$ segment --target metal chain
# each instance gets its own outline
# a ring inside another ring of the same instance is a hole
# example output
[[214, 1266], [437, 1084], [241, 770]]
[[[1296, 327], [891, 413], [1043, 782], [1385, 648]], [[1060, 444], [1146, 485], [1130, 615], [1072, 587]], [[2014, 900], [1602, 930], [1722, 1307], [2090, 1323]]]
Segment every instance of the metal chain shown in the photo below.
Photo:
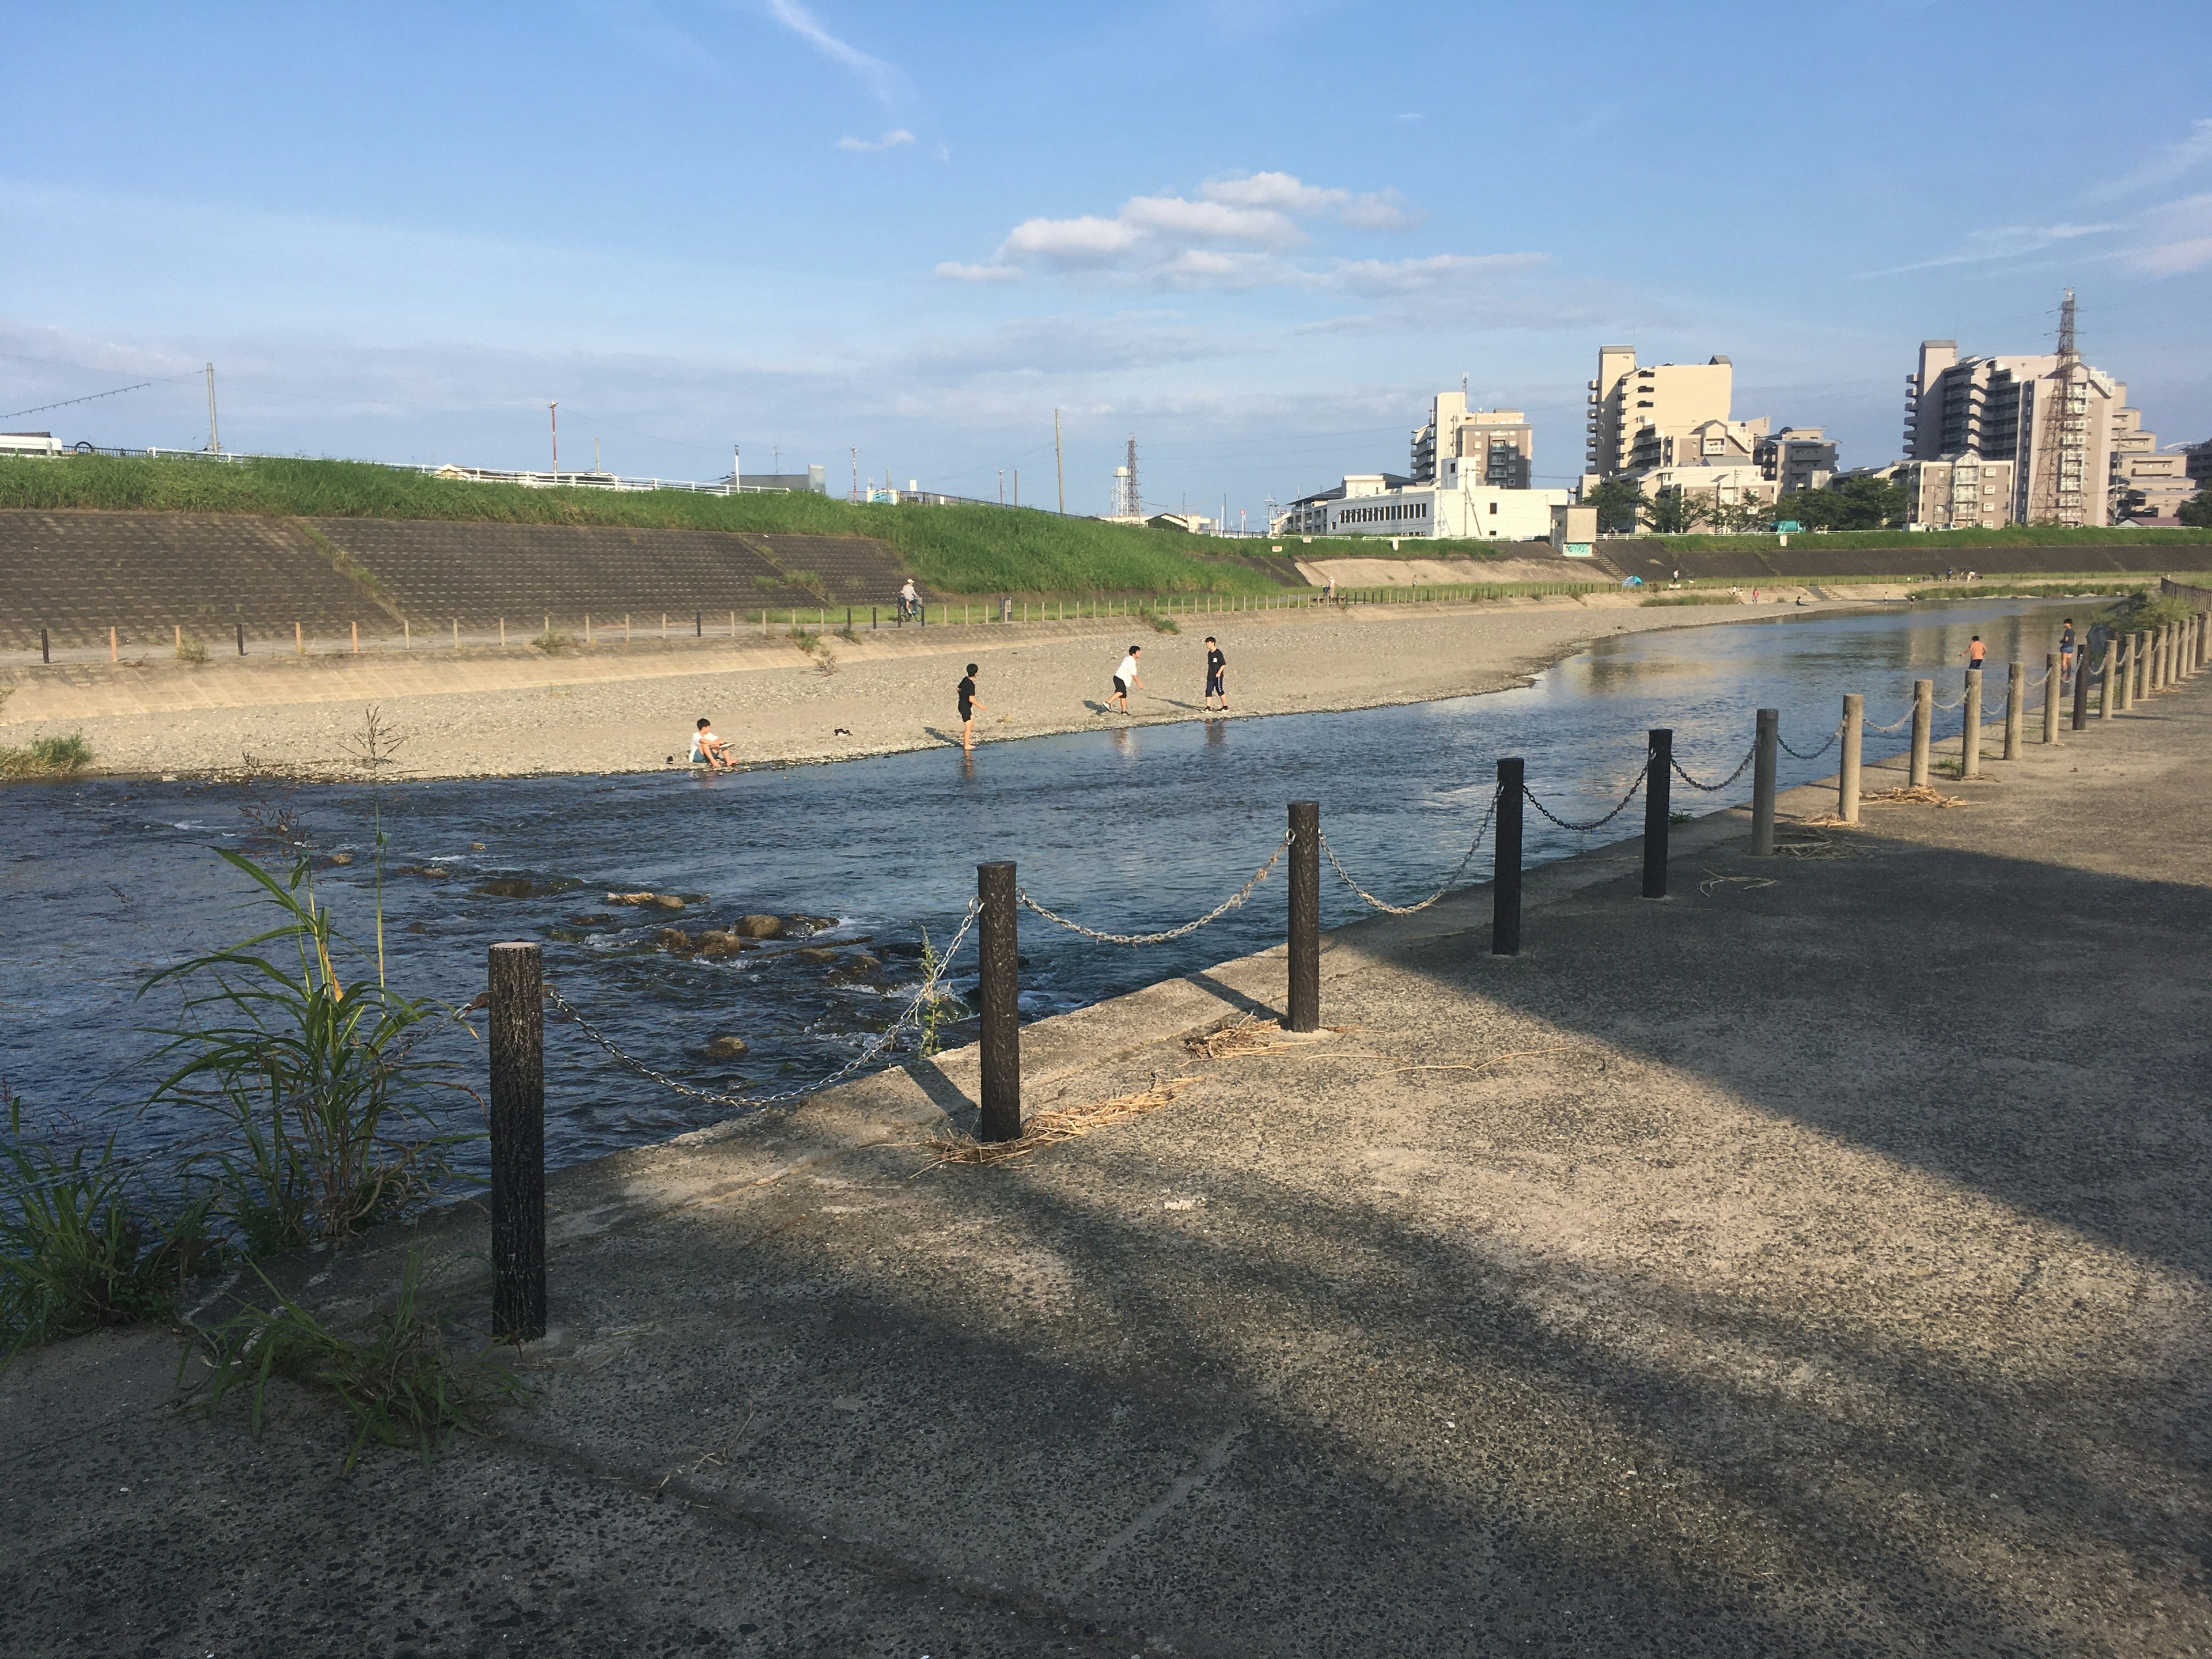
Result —
[[1496, 791], [1468, 850], [1446, 881], [1429, 896], [1410, 906], [1394, 906], [1370, 893], [1352, 878], [1340, 861], [1324, 834], [1321, 838], [1320, 847], [1338, 875], [1364, 902], [1379, 911], [1395, 915], [1414, 915], [1437, 902], [1459, 881], [1492, 826], [1498, 800]]
[[1913, 719], [1916, 710], [1908, 708], [1906, 714], [1897, 720], [1888, 724], [1878, 726], [1868, 724], [1865, 729], [1876, 733], [1893, 732], [1900, 729]]
[[951, 945], [938, 957], [920, 989], [893, 1023], [868, 1041], [853, 1059], [823, 1079], [775, 1093], [734, 1095], [699, 1089], [675, 1079], [624, 1051], [589, 1023], [550, 983], [545, 987], [545, 995], [558, 1012], [575, 1024], [590, 1039], [623, 1066], [680, 1095], [715, 1105], [751, 1109], [817, 1093], [837, 1084], [880, 1056], [904, 1030], [917, 1023], [922, 1010], [939, 998], [939, 986], [980, 914], [980, 902], [973, 900]]
[[1796, 750], [1777, 732], [1778, 741], [1782, 749], [1796, 758], [1808, 761], [1815, 759], [1826, 752], [1827, 749], [1837, 742], [1844, 729], [1844, 723], [1839, 720], [1838, 725], [1820, 744], [1811, 751], [1801, 751]]
[[1647, 755], [1647, 767], [1640, 770], [1627, 793], [1613, 809], [1601, 817], [1586, 823], [1571, 822], [1561, 818], [1551, 812], [1535, 795], [1523, 786], [1523, 794], [1540, 815], [1559, 827], [1577, 833], [1586, 833], [1598, 829], [1619, 815], [1644, 787], [1649, 774], [1649, 758]]
[[1685, 783], [1698, 792], [1711, 793], [1724, 791], [1736, 782], [1755, 757], [1758, 748], [1755, 743], [1728, 778], [1717, 784], [1704, 784], [1692, 778], [1670, 754], [1670, 763], [1674, 773]]
[[1057, 926], [1097, 941], [1136, 947], [1168, 943], [1190, 935], [1243, 904], [1259, 884], [1266, 878], [1289, 845], [1291, 836], [1286, 832], [1272, 854], [1238, 890], [1209, 913], [1180, 926], [1154, 933], [1138, 934], [1118, 934], [1091, 928], [1038, 904], [1023, 889], [1017, 890], [1017, 900], [1024, 907]]

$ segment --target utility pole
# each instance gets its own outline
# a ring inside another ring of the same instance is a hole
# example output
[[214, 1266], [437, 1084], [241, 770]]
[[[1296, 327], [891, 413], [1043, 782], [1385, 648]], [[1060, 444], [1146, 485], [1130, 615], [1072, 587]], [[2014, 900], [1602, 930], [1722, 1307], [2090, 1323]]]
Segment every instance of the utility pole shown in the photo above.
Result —
[[1061, 516], [1065, 516], [1064, 461], [1062, 457], [1060, 410], [1055, 407], [1054, 413], [1055, 453], [1055, 466], [1058, 486], [1059, 512]]
[[1018, 508], [1019, 505], [1019, 485], [1018, 469], [1015, 469], [1013, 472], [1013, 488], [1012, 504], [1014, 507]]
[[557, 483], [559, 471], [557, 442], [557, 401], [549, 403], [549, 417], [550, 421], [552, 469], [554, 481]]
[[741, 487], [741, 446], [733, 442], [733, 465], [732, 483], [732, 495], [739, 493]]
[[1006, 475], [1005, 469], [1000, 469], [998, 473], [1000, 505], [1003, 507], [1006, 504]]
[[214, 364], [208, 362], [205, 368], [210, 429], [208, 448], [211, 453], [221, 453], [217, 419]]
[[857, 503], [859, 500], [857, 460], [857, 447], [854, 447], [851, 451], [852, 461], [852, 483], [850, 498], [851, 501]]

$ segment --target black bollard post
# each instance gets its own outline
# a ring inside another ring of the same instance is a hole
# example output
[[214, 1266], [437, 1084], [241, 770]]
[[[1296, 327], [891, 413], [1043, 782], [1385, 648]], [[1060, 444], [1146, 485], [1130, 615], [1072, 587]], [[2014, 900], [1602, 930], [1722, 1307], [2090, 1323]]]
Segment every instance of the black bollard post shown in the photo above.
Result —
[[1288, 1006], [1285, 1028], [1291, 1032], [1312, 1032], [1319, 1028], [1319, 963], [1320, 900], [1318, 803], [1309, 801], [1290, 803], [1288, 821], [1291, 836], [1288, 914]]
[[1019, 1043], [1017, 866], [1010, 860], [977, 864], [979, 912], [976, 922], [981, 971], [978, 994], [981, 1014], [981, 1109], [978, 1139], [988, 1142], [1013, 1140], [1020, 1137], [1022, 1112]]
[[242, 657], [246, 654], [242, 623], [242, 621], [237, 624], [237, 643], [238, 653]]
[[1753, 807], [1752, 854], [1758, 856], [1774, 855], [1778, 744], [1778, 709], [1760, 708], [1755, 714], [1754, 795]]
[[40, 629], [42, 663], [51, 665], [51, 655], [48, 629], [43, 626]]
[[1646, 804], [1642, 896], [1650, 899], [1664, 898], [1667, 894], [1667, 866], [1671, 773], [1671, 729], [1656, 728], [1650, 730], [1645, 787]]
[[2085, 730], [2087, 721], [2087, 705], [2090, 675], [2088, 670], [2087, 643], [2084, 640], [2071, 659], [2074, 664], [2074, 697], [2071, 718], [2071, 730], [2078, 732]]
[[546, 1276], [542, 955], [536, 943], [494, 944], [489, 951], [489, 1103], [491, 1254], [494, 1273], [493, 1329], [496, 1340], [542, 1339], [546, 1330]]
[[1498, 760], [1494, 826], [1492, 955], [1517, 956], [1520, 948], [1522, 911], [1522, 854], [1525, 762], [1520, 757]]
[[702, 613], [695, 613], [695, 637], [703, 638], [703, 623]]

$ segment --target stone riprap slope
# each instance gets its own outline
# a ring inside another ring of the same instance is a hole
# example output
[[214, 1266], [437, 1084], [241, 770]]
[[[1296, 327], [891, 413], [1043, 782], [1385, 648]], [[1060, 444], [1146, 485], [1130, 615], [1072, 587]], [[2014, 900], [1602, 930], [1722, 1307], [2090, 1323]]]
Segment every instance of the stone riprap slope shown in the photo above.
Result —
[[326, 638], [358, 623], [364, 635], [460, 626], [481, 629], [501, 620], [529, 635], [550, 615], [556, 627], [574, 631], [585, 614], [612, 625], [626, 612], [657, 629], [660, 612], [680, 614], [890, 605], [907, 574], [892, 549], [867, 537], [740, 535], [720, 532], [331, 518], [311, 521], [270, 516], [116, 512], [0, 512], [0, 650], [36, 650], [44, 627], [56, 648], [105, 647], [112, 627], [122, 648], [167, 646], [177, 628], [219, 647], [242, 623], [250, 640], [290, 639], [295, 623]]
[[171, 643], [176, 629], [218, 644], [240, 623], [256, 638], [290, 634], [294, 623], [343, 627], [354, 621], [384, 627], [389, 621], [363, 586], [343, 575], [295, 520], [233, 514], [0, 512], [0, 649], [37, 650], [43, 627], [55, 647], [105, 645], [112, 627], [122, 648]]

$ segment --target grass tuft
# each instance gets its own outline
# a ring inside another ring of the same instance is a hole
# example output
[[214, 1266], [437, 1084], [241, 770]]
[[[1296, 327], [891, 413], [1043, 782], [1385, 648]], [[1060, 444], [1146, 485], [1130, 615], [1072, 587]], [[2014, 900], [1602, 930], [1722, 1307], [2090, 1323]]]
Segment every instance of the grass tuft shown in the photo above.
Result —
[[268, 1382], [277, 1376], [332, 1389], [354, 1420], [356, 1431], [340, 1470], [349, 1475], [369, 1442], [418, 1451], [426, 1463], [454, 1433], [485, 1434], [498, 1407], [528, 1403], [529, 1391], [513, 1372], [486, 1352], [456, 1352], [422, 1305], [422, 1273], [419, 1250], [407, 1253], [397, 1304], [358, 1340], [341, 1336], [257, 1273], [275, 1297], [274, 1308], [247, 1307], [204, 1338], [204, 1350], [213, 1370], [202, 1406], [210, 1414], [237, 1388], [249, 1393], [251, 1431], [258, 1436], [266, 1418]]
[[94, 753], [81, 733], [62, 737], [36, 738], [22, 748], [0, 745], [0, 781], [50, 780], [71, 776], [91, 764]]
[[529, 642], [532, 647], [548, 655], [556, 655], [574, 647], [576, 642], [573, 635], [550, 628]]
[[1723, 591], [1698, 590], [1647, 596], [1641, 602], [1642, 607], [1684, 606], [1735, 605], [1740, 602], [1735, 594]]

